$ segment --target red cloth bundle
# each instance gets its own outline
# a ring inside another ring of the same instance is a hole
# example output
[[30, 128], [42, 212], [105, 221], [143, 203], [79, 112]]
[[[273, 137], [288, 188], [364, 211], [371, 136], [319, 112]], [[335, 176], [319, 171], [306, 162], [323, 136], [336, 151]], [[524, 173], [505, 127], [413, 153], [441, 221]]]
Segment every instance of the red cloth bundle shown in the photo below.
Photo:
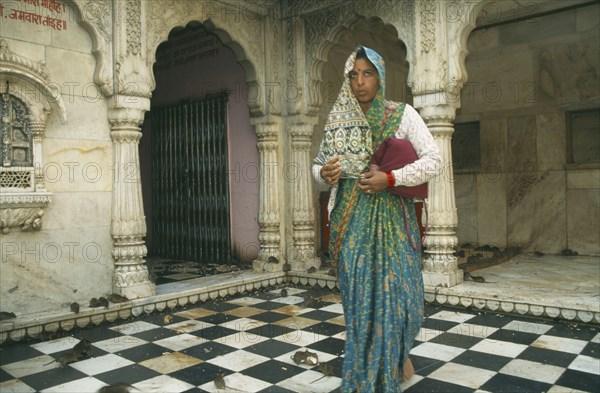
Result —
[[[386, 172], [398, 169], [416, 161], [418, 156], [410, 141], [404, 139], [390, 138], [385, 138], [380, 145], [372, 157], [371, 164], [377, 166], [380, 171]], [[417, 186], [402, 186], [388, 187], [387, 190], [392, 193], [407, 198], [427, 198], [428, 192], [428, 185], [425, 183]]]

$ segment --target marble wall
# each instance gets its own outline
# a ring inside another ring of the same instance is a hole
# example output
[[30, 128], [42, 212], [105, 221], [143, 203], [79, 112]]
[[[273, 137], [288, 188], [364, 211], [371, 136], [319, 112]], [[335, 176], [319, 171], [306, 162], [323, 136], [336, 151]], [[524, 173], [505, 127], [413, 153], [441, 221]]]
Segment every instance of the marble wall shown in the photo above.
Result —
[[519, 246], [526, 250], [558, 253], [568, 248], [581, 254], [600, 255], [600, 184], [598, 180], [600, 164], [583, 167], [568, 163], [567, 111], [600, 108], [600, 36], [599, 31], [600, 5], [596, 4], [537, 18], [473, 31], [468, 40], [469, 54], [465, 62], [469, 77], [461, 96], [462, 107], [457, 114], [456, 122], [480, 121], [481, 165], [478, 171], [457, 171], [455, 185], [459, 218], [458, 234], [460, 243], [487, 244], [501, 246]]
[[[96, 63], [92, 53], [92, 42], [90, 36], [77, 22], [77, 15], [66, 2], [61, 12], [51, 14], [65, 23], [62, 30], [9, 17], [14, 6], [23, 11], [41, 14], [46, 11], [32, 4], [3, 2], [5, 17], [0, 20], [1, 37], [7, 41], [10, 50], [20, 56], [45, 63], [51, 85], [62, 98], [67, 113], [67, 122], [63, 121], [55, 110], [49, 116], [42, 145], [44, 165], [42, 169], [47, 190], [52, 193], [52, 200], [45, 211], [42, 230], [23, 233], [17, 229], [1, 235], [0, 294], [0, 310], [23, 315], [50, 309], [68, 309], [68, 304], [74, 300], [86, 305], [91, 297], [105, 296], [111, 292], [113, 264], [111, 255], [112, 241], [110, 233], [113, 171], [112, 160], [112, 145], [107, 117], [107, 102], [92, 79]], [[32, 100], [40, 90], [26, 92]]]
[[600, 238], [600, 231], [598, 227], [600, 220], [600, 168], [588, 169], [584, 168], [578, 169], [573, 168], [567, 172], [566, 181], [567, 187], [566, 191], [567, 205], [567, 231], [568, 243], [571, 249], [576, 250], [589, 250], [595, 254], [594, 246], [597, 246]]

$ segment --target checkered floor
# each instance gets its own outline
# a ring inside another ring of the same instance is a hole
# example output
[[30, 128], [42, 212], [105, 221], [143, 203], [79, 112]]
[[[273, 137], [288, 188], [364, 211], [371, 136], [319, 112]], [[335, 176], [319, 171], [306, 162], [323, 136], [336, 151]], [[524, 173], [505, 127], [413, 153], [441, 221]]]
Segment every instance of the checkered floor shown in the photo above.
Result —
[[[338, 295], [325, 290], [287, 287], [287, 296], [281, 297], [281, 289], [251, 293], [241, 297], [218, 300], [126, 321], [76, 331], [57, 339], [4, 345], [0, 349], [0, 392], [93, 392], [108, 384], [124, 381], [144, 392], [310, 392], [338, 392], [341, 379], [336, 376], [323, 377], [318, 366], [296, 365], [290, 356], [306, 349], [317, 354], [319, 361], [331, 364], [338, 376], [342, 366], [345, 330], [343, 312]], [[410, 356], [417, 374], [401, 386], [404, 392], [600, 392], [600, 329], [595, 326], [514, 317], [467, 310], [427, 306], [425, 322]], [[94, 356], [61, 367], [53, 360], [67, 351], [83, 338], [93, 342]], [[217, 373], [223, 373], [228, 389], [217, 389], [213, 381]]]

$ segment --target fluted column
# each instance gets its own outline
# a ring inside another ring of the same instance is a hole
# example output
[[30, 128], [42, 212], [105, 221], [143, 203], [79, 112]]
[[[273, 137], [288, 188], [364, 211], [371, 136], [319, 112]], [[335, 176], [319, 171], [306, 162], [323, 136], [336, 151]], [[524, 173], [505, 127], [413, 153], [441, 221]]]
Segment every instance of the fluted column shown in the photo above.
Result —
[[[115, 264], [113, 279], [113, 292], [132, 299], [155, 295], [155, 286], [149, 279], [144, 257], [148, 254], [144, 239], [146, 232], [146, 226], [142, 199], [138, 145], [142, 135], [140, 128], [143, 118], [145, 105], [132, 107], [116, 105], [110, 109], [109, 116], [114, 157], [113, 164], [113, 188], [111, 234], [113, 239], [113, 247], [112, 254]], [[118, 96], [113, 98], [114, 102], [124, 103], [130, 101], [138, 103], [147, 99], [139, 97], [128, 97]]]
[[272, 271], [281, 270], [283, 264], [265, 263], [272, 257], [280, 259], [280, 243], [281, 239], [280, 228], [280, 205], [279, 201], [280, 185], [280, 167], [278, 157], [278, 149], [279, 145], [278, 138], [279, 128], [277, 124], [271, 123], [260, 123], [255, 125], [258, 142], [260, 176], [259, 197], [259, 213], [258, 217], [259, 227], [259, 240], [260, 246], [258, 258], [253, 263], [253, 268], [258, 271]]
[[[453, 178], [451, 144], [451, 138], [454, 130], [453, 123], [455, 112], [454, 106], [448, 105], [426, 105], [421, 108], [421, 115], [438, 144], [443, 159], [444, 165], [442, 173], [429, 182], [428, 215], [428, 228], [424, 244], [426, 248], [423, 263], [424, 285], [434, 287], [438, 286], [451, 287], [463, 281], [463, 272], [457, 268], [457, 259], [454, 254], [458, 241], [456, 234], [456, 229], [458, 222]], [[415, 97], [415, 102], [422, 101]], [[424, 98], [422, 102], [428, 102]]]
[[35, 187], [35, 191], [46, 191], [45, 187], [44, 172], [44, 167], [42, 149], [42, 143], [45, 132], [45, 121], [30, 121], [30, 127], [32, 132], [33, 162], [34, 169]]
[[292, 227], [293, 233], [292, 237], [293, 243], [290, 258], [292, 270], [305, 270], [313, 266], [320, 267], [320, 259], [316, 257], [315, 248], [315, 213], [312, 202], [312, 182], [310, 170], [311, 165], [309, 156], [311, 147], [312, 125], [306, 124], [297, 124], [290, 127], [292, 142], [292, 160], [284, 176], [290, 184], [292, 207]]

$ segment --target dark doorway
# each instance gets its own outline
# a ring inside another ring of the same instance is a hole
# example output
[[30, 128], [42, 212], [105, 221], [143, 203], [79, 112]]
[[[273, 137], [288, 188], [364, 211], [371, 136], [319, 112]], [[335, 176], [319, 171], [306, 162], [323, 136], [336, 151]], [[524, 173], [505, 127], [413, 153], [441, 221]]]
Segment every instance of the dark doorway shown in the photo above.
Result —
[[227, 93], [163, 107], [151, 108], [152, 157], [152, 195], [153, 217], [152, 231], [155, 239], [150, 246], [150, 255], [170, 259], [217, 263], [228, 263], [231, 258], [230, 229], [230, 207], [228, 184]]
[[150, 270], [157, 278], [157, 284], [226, 272], [252, 262], [258, 251], [258, 232], [259, 183], [255, 171], [259, 159], [256, 134], [250, 122], [245, 72], [232, 49], [223, 44], [216, 32], [208, 32], [199, 22], [190, 22], [187, 26], [173, 29], [166, 40], [157, 47], [153, 69], [156, 83], [152, 96], [150, 111], [146, 112], [140, 143], [140, 160], [143, 200], [147, 229], [145, 241], [148, 248], [147, 262]]

